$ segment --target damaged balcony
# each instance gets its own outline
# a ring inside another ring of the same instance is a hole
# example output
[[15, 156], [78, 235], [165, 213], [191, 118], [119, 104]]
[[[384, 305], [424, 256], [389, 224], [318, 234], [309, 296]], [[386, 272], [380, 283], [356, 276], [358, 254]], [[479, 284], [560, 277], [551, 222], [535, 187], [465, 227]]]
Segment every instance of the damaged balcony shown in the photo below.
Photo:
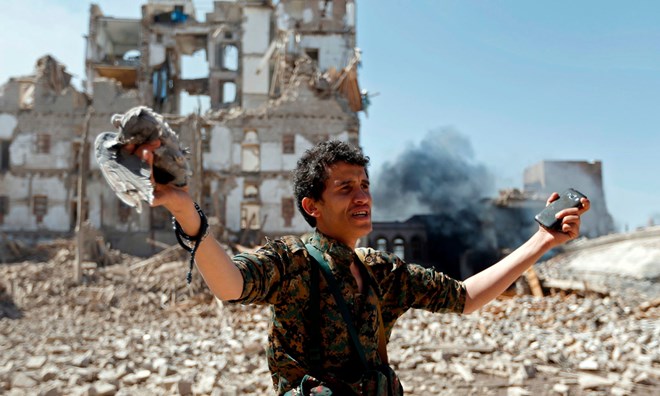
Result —
[[90, 21], [90, 36], [88, 42], [87, 67], [94, 78], [100, 77], [111, 78], [119, 81], [124, 88], [131, 89], [138, 87], [138, 71], [140, 67], [140, 37], [141, 25], [138, 19], [121, 19], [102, 16], [100, 9], [96, 6], [92, 6], [92, 13], [97, 13]]

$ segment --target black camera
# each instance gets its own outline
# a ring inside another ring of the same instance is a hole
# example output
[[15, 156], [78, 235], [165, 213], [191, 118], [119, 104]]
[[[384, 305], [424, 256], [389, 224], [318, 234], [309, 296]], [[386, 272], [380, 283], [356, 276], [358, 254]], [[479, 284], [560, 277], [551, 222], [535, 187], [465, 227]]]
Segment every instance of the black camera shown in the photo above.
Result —
[[551, 203], [535, 216], [535, 220], [540, 224], [545, 227], [552, 230], [561, 231], [562, 225], [562, 219], [557, 219], [555, 216], [558, 212], [564, 209], [574, 207], [579, 207], [581, 204], [581, 198], [586, 198], [586, 196], [573, 188], [569, 188], [561, 194], [559, 198]]

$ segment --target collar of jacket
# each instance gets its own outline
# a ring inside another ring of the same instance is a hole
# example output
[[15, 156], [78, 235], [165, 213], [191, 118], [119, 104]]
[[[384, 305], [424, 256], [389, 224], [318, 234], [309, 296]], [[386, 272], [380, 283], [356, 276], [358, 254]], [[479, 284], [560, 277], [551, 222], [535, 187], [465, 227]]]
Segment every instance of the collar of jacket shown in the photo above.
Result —
[[324, 234], [317, 229], [310, 237], [307, 242], [316, 247], [323, 252], [328, 254], [331, 258], [334, 265], [337, 266], [350, 266], [353, 261], [354, 252], [352, 248]]

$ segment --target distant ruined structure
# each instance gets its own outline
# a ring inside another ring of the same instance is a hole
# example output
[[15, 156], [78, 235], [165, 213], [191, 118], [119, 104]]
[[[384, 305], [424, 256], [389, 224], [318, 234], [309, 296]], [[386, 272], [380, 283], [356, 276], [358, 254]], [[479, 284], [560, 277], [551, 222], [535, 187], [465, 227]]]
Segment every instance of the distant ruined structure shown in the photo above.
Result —
[[601, 161], [551, 161], [545, 160], [524, 169], [524, 191], [537, 196], [547, 196], [554, 191], [561, 192], [569, 187], [574, 187], [589, 197], [591, 202], [591, 207], [589, 211], [584, 217], [582, 223], [582, 234], [588, 237], [593, 238], [614, 232], [614, 222], [607, 208], [603, 184], [602, 165]]
[[[359, 111], [363, 110], [364, 93], [358, 87], [357, 70], [361, 56], [355, 42], [355, 2], [351, 0], [320, 1], [306, 0], [271, 0], [215, 1], [213, 11], [206, 14], [204, 22], [196, 21], [192, 0], [149, 0], [142, 8], [141, 19], [124, 19], [105, 16], [97, 5], [91, 5], [85, 58], [86, 78], [83, 93], [73, 87], [64, 66], [48, 55], [38, 60], [34, 75], [12, 78], [0, 88], [0, 233], [6, 237], [41, 239], [70, 235], [77, 223], [80, 206], [84, 218], [115, 247], [134, 254], [147, 255], [157, 250], [147, 240], [174, 243], [166, 210], [157, 207], [139, 214], [118, 200], [102, 179], [89, 148], [100, 131], [114, 130], [109, 117], [138, 105], [148, 105], [162, 114], [192, 152], [193, 181], [190, 186], [192, 194], [203, 207], [219, 235], [244, 245], [261, 241], [261, 237], [306, 232], [308, 228], [295, 204], [289, 176], [301, 154], [316, 142], [332, 138], [359, 144]], [[205, 78], [183, 79], [182, 58], [203, 50], [208, 62], [208, 74]], [[181, 93], [207, 96], [211, 109], [204, 114], [181, 115]]]

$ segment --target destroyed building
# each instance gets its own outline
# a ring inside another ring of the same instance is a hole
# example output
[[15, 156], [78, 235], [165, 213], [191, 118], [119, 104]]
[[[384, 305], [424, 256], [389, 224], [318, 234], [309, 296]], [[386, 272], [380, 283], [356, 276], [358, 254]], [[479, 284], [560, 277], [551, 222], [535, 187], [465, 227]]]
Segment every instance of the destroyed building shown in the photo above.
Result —
[[[531, 195], [546, 197], [554, 191], [560, 193], [570, 187], [574, 187], [586, 195], [591, 200], [591, 208], [582, 220], [581, 233], [588, 237], [593, 238], [614, 232], [614, 222], [607, 208], [603, 185], [602, 166], [602, 161], [553, 161], [545, 160], [524, 169], [524, 191]], [[544, 199], [541, 206], [545, 205]]]
[[76, 180], [82, 131], [90, 98], [70, 85], [71, 75], [50, 56], [44, 56], [37, 61], [35, 75], [11, 78], [0, 90], [0, 231], [20, 237], [36, 232], [43, 237], [69, 231], [75, 222]]
[[[100, 229], [114, 247], [136, 254], [152, 254], [156, 248], [146, 240], [174, 243], [166, 210], [156, 207], [139, 214], [116, 198], [104, 181], [90, 151], [91, 144], [100, 132], [113, 130], [110, 117], [138, 105], [150, 106], [162, 114], [192, 152], [190, 162], [194, 175], [190, 186], [193, 196], [203, 206], [218, 234], [244, 244], [258, 242], [261, 237], [304, 232], [309, 228], [296, 209], [289, 175], [301, 153], [320, 140], [335, 139], [359, 143], [359, 112], [363, 108], [363, 97], [356, 76], [361, 55], [355, 46], [355, 2], [348, 0], [326, 2], [293, 0], [285, 1], [215, 1], [213, 10], [198, 22], [192, 0], [151, 0], [142, 6], [140, 19], [118, 18], [104, 15], [99, 6], [91, 4], [85, 59], [86, 79], [82, 92], [72, 86], [66, 68], [49, 55], [38, 60], [35, 75], [11, 78], [0, 90], [0, 232], [6, 235], [41, 238], [68, 234], [76, 227], [79, 187], [82, 193], [84, 216], [94, 228]], [[182, 58], [203, 51], [209, 66], [205, 78], [184, 79]], [[207, 98], [211, 106], [207, 112], [182, 115], [181, 93]], [[84, 184], [77, 179], [82, 169]]]

